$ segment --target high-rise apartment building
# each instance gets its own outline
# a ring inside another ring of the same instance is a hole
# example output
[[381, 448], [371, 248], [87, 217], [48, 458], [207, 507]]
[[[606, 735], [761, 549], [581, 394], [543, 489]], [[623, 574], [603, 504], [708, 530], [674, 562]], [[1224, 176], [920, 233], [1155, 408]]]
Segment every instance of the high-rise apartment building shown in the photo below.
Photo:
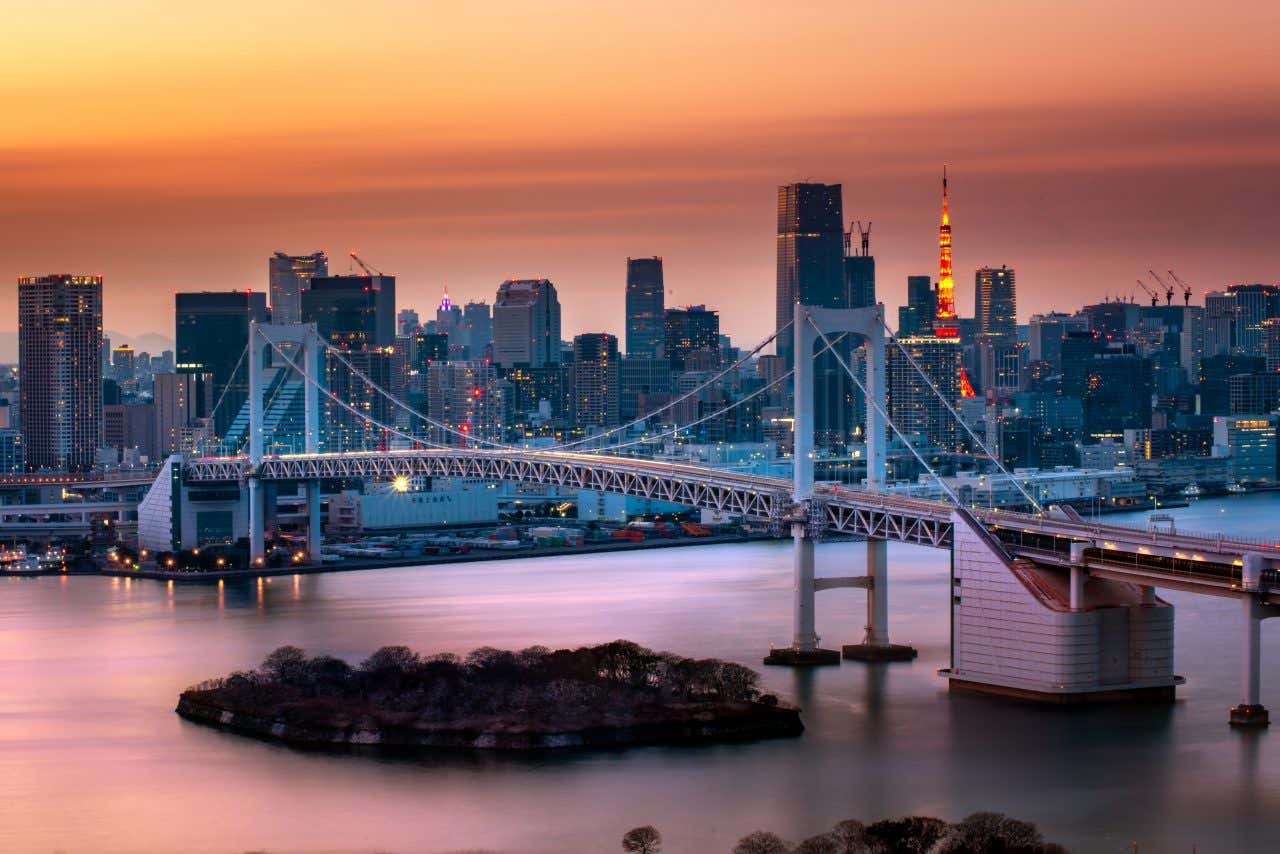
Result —
[[707, 309], [705, 305], [694, 305], [681, 308], [666, 309], [664, 315], [664, 336], [663, 353], [674, 370], [683, 370], [688, 359], [694, 353], [705, 354], [711, 365], [716, 366], [720, 365], [719, 317], [716, 311]]
[[212, 375], [212, 394], [217, 408], [214, 414], [214, 433], [221, 437], [247, 399], [248, 387], [247, 359], [242, 360], [248, 340], [250, 322], [267, 323], [270, 318], [263, 292], [232, 291], [177, 293], [175, 297], [176, 372]]
[[573, 343], [573, 376], [575, 411], [575, 423], [580, 427], [612, 427], [619, 423], [620, 383], [617, 338], [609, 333], [586, 333], [575, 337]]
[[[886, 380], [888, 417], [906, 437], [923, 436], [929, 443], [947, 451], [957, 450], [959, 427], [944, 403], [896, 345], [890, 343], [887, 347]], [[904, 349], [933, 382], [952, 407], [957, 407], [961, 397], [960, 378], [962, 366], [961, 349], [957, 339], [930, 335], [898, 339]]]
[[395, 276], [380, 275], [354, 275], [320, 276], [312, 278], [309, 289], [302, 294], [302, 323], [315, 323], [319, 334], [325, 341], [341, 349], [355, 351], [363, 349], [388, 348], [394, 346], [396, 333]]
[[662, 257], [627, 258], [625, 315], [626, 313], [626, 352], [629, 357], [640, 359], [657, 359], [663, 356], [665, 296]]
[[311, 254], [294, 256], [281, 252], [274, 253], [269, 259], [269, 286], [272, 317], [275, 323], [282, 324], [300, 323], [301, 314], [301, 294], [309, 289], [311, 280], [316, 276], [328, 276], [328, 258], [322, 250]]
[[428, 370], [428, 414], [432, 419], [448, 425], [458, 432], [450, 434], [441, 430], [434, 440], [453, 445], [468, 445], [470, 440], [502, 441], [506, 414], [503, 397], [495, 389], [498, 379], [496, 369], [491, 363], [478, 361], [431, 363]]
[[27, 468], [78, 471], [92, 468], [102, 436], [102, 277], [61, 274], [18, 278], [18, 301], [21, 440]]
[[537, 368], [560, 363], [561, 310], [554, 284], [546, 279], [505, 280], [499, 287], [493, 308], [493, 362], [504, 367], [518, 366]]
[[975, 272], [975, 316], [979, 340], [1005, 344], [1015, 343], [1017, 339], [1016, 318], [1016, 295], [1015, 270], [1003, 265], [999, 268], [981, 267]]

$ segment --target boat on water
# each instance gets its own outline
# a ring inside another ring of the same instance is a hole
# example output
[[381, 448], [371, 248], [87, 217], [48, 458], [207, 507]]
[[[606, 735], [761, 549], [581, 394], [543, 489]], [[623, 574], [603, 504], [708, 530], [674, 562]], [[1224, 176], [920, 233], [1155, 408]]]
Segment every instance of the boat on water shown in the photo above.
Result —
[[1200, 496], [1204, 493], [1202, 489], [1196, 482], [1192, 482], [1181, 491], [1181, 493], [1184, 497], [1191, 498], [1195, 498]]
[[1232, 481], [1227, 487], [1227, 492], [1234, 494], [1245, 494], [1248, 490], [1244, 485], [1238, 481]]

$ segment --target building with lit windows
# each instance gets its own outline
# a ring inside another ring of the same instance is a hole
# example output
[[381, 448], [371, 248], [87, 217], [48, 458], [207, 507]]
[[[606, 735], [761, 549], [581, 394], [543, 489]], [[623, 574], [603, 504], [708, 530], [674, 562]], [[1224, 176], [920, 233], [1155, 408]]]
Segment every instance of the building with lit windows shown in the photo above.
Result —
[[1015, 271], [1007, 266], [996, 268], [983, 266], [975, 272], [975, 317], [979, 342], [986, 341], [1003, 344], [1014, 344], [1017, 338], [1016, 319], [1016, 294]]
[[290, 324], [301, 322], [301, 295], [309, 289], [311, 280], [316, 276], [328, 276], [328, 258], [322, 250], [311, 254], [294, 256], [281, 252], [274, 253], [269, 259], [269, 290], [272, 316], [275, 323]]
[[641, 359], [657, 359], [663, 356], [665, 295], [662, 257], [627, 258], [625, 304], [626, 334], [626, 352], [629, 357]]
[[1271, 484], [1277, 481], [1277, 423], [1280, 418], [1273, 415], [1218, 416], [1214, 418], [1213, 427], [1214, 440], [1213, 457], [1228, 457], [1232, 478], [1243, 484]]
[[561, 311], [556, 288], [548, 279], [505, 280], [499, 287], [492, 312], [493, 324], [493, 363], [503, 367], [517, 367], [539, 368], [560, 362]]
[[59, 274], [18, 278], [18, 301], [21, 440], [28, 468], [79, 471], [92, 468], [102, 437], [102, 277]]
[[616, 426], [619, 422], [619, 357], [616, 337], [606, 333], [586, 333], [575, 337], [573, 343], [573, 377], [576, 426], [584, 428]]
[[[926, 437], [929, 443], [947, 451], [956, 451], [959, 447], [958, 424], [943, 402], [894, 343], [887, 344], [886, 369], [888, 416], [901, 432], [909, 437], [915, 435]], [[897, 339], [909, 355], [930, 378], [952, 407], [958, 407], [961, 396], [960, 381], [962, 357], [959, 339], [921, 336]]]
[[485, 447], [483, 441], [502, 442], [506, 418], [503, 394], [497, 393], [498, 374], [491, 362], [474, 361], [432, 363], [428, 370], [427, 395], [429, 417], [452, 428], [456, 433], [434, 430], [432, 440], [452, 445], [471, 445], [479, 441], [478, 447]]
[[708, 310], [705, 305], [694, 305], [683, 308], [666, 309], [664, 319], [664, 355], [670, 363], [673, 370], [684, 370], [686, 362], [693, 353], [705, 353], [709, 366], [718, 366], [721, 360], [719, 315], [716, 311]]

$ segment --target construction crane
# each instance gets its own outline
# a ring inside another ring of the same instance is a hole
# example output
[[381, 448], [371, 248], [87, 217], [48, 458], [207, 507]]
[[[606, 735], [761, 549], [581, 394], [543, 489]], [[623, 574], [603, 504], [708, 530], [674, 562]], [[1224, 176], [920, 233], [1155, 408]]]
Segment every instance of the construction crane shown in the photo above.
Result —
[[1153, 307], [1158, 306], [1159, 293], [1149, 286], [1139, 278], [1136, 281], [1141, 288], [1148, 294], [1151, 300], [1151, 306]]
[[350, 257], [364, 272], [365, 276], [371, 276], [375, 275], [382, 276], [383, 274], [375, 268], [373, 268], [360, 258], [354, 250], [349, 252]]
[[1148, 270], [1149, 274], [1165, 289], [1166, 305], [1170, 305], [1175, 292], [1173, 286], [1168, 284], [1159, 277], [1153, 270]]
[[1193, 292], [1193, 290], [1191, 286], [1183, 280], [1178, 277], [1172, 270], [1167, 271], [1172, 278], [1183, 288], [1184, 304], [1189, 306], [1189, 302]]

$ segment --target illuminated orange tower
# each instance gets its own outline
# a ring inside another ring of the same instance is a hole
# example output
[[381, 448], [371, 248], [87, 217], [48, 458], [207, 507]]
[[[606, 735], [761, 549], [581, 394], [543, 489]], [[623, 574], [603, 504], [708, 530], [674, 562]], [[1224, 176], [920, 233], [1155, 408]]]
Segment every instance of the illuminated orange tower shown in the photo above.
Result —
[[935, 336], [939, 338], [958, 338], [959, 334], [955, 304], [952, 264], [952, 242], [949, 212], [948, 186], [946, 168], [944, 164], [941, 225], [939, 234], [940, 262], [934, 329]]

